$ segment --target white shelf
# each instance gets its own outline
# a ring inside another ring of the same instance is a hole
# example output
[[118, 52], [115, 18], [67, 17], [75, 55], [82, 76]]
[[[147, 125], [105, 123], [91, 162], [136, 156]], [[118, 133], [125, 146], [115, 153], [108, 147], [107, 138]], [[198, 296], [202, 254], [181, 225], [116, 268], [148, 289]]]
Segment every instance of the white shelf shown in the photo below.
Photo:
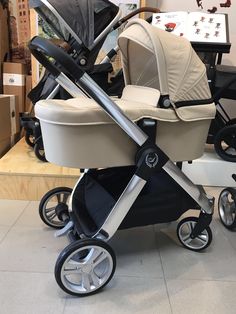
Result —
[[236, 163], [228, 162], [221, 159], [216, 154], [212, 148], [207, 148], [204, 154], [201, 158], [197, 159], [190, 164], [186, 162], [183, 163], [183, 172], [196, 184], [208, 186], [213, 186], [226, 187], [230, 186], [232, 187], [236, 187], [236, 182], [232, 179], [232, 174], [236, 173]]

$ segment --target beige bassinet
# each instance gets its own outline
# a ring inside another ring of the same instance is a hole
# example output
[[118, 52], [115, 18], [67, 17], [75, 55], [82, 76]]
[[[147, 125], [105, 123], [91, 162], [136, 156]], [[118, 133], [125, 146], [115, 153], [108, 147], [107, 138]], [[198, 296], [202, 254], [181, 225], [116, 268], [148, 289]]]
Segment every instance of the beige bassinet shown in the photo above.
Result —
[[[194, 160], [202, 155], [211, 119], [215, 117], [215, 105], [209, 101], [211, 97], [204, 66], [191, 47], [190, 43], [184, 39], [155, 28], [144, 21], [137, 19], [128, 24], [127, 29], [120, 35], [119, 44], [122, 55], [125, 79], [127, 85], [123, 92], [122, 98], [115, 102], [131, 120], [136, 122], [144, 118], [157, 119], [156, 144], [174, 161]], [[36, 116], [40, 120], [46, 156], [48, 161], [64, 166], [79, 168], [97, 168], [130, 165], [134, 164], [134, 159], [137, 147], [133, 140], [120, 128], [94, 100], [82, 97], [77, 99], [63, 100], [43, 100], [37, 103], [35, 108]], [[170, 109], [163, 109], [158, 107], [160, 95], [169, 95], [172, 105]]]

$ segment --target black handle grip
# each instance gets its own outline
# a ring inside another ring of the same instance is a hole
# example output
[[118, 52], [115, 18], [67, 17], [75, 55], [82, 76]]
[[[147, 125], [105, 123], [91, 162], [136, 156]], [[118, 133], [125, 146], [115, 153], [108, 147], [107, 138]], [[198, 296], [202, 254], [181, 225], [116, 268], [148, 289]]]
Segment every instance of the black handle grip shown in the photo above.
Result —
[[79, 80], [84, 73], [83, 71], [73, 59], [70, 55], [69, 55], [61, 48], [57, 46], [53, 43], [47, 39], [39, 37], [40, 36], [36, 36], [30, 41], [28, 46], [33, 56], [54, 76], [57, 77], [61, 74], [61, 70], [55, 64], [46, 57], [52, 57], [62, 68], [64, 70], [72, 75], [74, 79]]

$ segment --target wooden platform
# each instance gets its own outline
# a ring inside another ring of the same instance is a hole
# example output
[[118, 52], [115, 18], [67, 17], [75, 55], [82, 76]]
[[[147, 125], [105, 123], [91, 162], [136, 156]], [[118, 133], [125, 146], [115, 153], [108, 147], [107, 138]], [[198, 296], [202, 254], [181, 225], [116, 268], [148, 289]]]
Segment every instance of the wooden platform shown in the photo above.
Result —
[[36, 200], [40, 200], [45, 193], [54, 187], [63, 186], [73, 187], [80, 175], [80, 171], [78, 169], [64, 168], [48, 163], [41, 162], [36, 158], [32, 149], [25, 142], [23, 139], [15, 145], [5, 156], [0, 159], [0, 199]]

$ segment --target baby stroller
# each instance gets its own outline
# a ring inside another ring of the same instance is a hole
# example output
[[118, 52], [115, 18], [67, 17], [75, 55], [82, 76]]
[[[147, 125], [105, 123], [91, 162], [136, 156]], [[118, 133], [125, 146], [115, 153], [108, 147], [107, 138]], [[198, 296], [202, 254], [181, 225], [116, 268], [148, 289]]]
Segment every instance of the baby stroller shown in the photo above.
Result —
[[[44, 22], [46, 22], [51, 28], [60, 40], [58, 42], [76, 62], [85, 71], [96, 81], [96, 83], [104, 89], [108, 95], [120, 96], [124, 86], [123, 77], [119, 75], [110, 82], [108, 78], [113, 69], [110, 61], [117, 53], [116, 49], [111, 50], [100, 64], [95, 64], [99, 52], [108, 34], [122, 25], [129, 19], [140, 12], [159, 12], [159, 9], [149, 8], [141, 8], [121, 19], [121, 12], [117, 6], [107, 0], [82, 0], [78, 2], [73, 0], [66, 1], [50, 0], [30, 0], [30, 7], [35, 9]], [[47, 71], [38, 84], [28, 95], [33, 104], [42, 99], [49, 99], [53, 98], [66, 99], [79, 96], [82, 92], [74, 85], [73, 91], [70, 89], [69, 93], [63, 76], [55, 81], [50, 72]], [[32, 115], [24, 114], [21, 120], [21, 125], [26, 129], [25, 138], [26, 142], [33, 148], [38, 160], [46, 161], [44, 152], [40, 126], [39, 122]]]
[[224, 65], [216, 65], [214, 68], [213, 73], [211, 77], [211, 88], [214, 101], [218, 109], [217, 111], [216, 118], [212, 122], [209, 132], [207, 143], [214, 144], [215, 150], [218, 155], [224, 160], [232, 162], [236, 162], [236, 118], [231, 119], [229, 115], [222, 105], [222, 98], [236, 100], [236, 67]]
[[[204, 249], [211, 243], [212, 235], [209, 227], [212, 217], [214, 205], [214, 199], [206, 195], [203, 188], [195, 185], [186, 177], [173, 161], [191, 160], [202, 156], [210, 122], [215, 116], [215, 105], [209, 101], [211, 97], [207, 82], [205, 67], [193, 50], [188, 41], [153, 27], [143, 20], [136, 19], [128, 23], [126, 30], [119, 36], [119, 44], [122, 56], [126, 84], [121, 99], [113, 100], [63, 51], [45, 39], [34, 37], [29, 46], [33, 55], [56, 77], [62, 75], [61, 69], [68, 71], [75, 82], [90, 98], [81, 97], [76, 99], [62, 100], [43, 100], [37, 103], [35, 109], [37, 118], [40, 120], [47, 159], [51, 162], [64, 166], [89, 169], [80, 178], [73, 190], [67, 207], [68, 191], [58, 196], [58, 203], [54, 208], [48, 207], [48, 202], [44, 198], [44, 213], [46, 218], [57, 217], [58, 221], [66, 225], [56, 235], [66, 235], [74, 241], [61, 252], [55, 266], [55, 275], [57, 283], [67, 293], [78, 296], [96, 293], [110, 281], [114, 273], [116, 265], [115, 255], [108, 242], [118, 229], [127, 228], [177, 220], [189, 208], [201, 210], [199, 217], [184, 218], [178, 225], [177, 234], [180, 241], [186, 248], [196, 251]], [[142, 80], [151, 83], [147, 78], [156, 72], [155, 82], [159, 90], [142, 85]], [[172, 106], [167, 109], [159, 107], [168, 99]], [[52, 57], [57, 63], [51, 63]]]

